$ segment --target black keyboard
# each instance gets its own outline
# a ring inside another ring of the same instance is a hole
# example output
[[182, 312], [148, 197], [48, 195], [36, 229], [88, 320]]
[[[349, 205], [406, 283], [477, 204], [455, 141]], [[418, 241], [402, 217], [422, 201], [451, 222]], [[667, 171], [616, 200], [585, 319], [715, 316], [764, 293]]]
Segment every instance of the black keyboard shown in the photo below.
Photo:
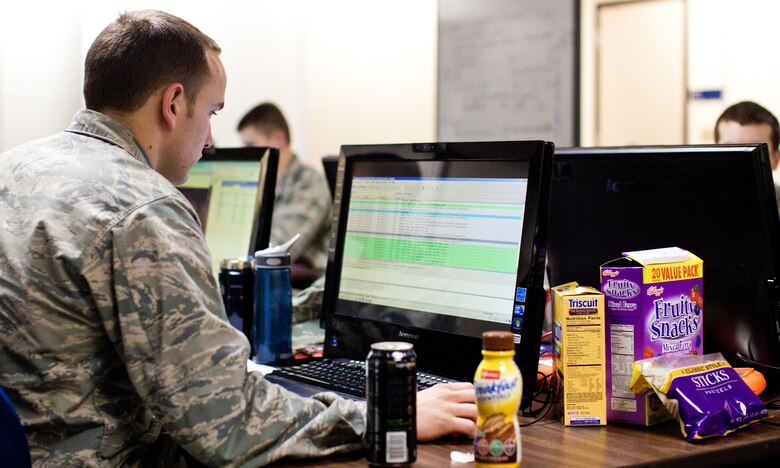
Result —
[[[365, 380], [366, 374], [364, 361], [340, 359], [330, 359], [327, 358], [293, 366], [276, 368], [271, 375], [282, 377], [350, 395], [365, 398], [366, 394], [365, 387]], [[418, 371], [417, 375], [418, 391], [440, 383], [455, 382], [453, 380]]]

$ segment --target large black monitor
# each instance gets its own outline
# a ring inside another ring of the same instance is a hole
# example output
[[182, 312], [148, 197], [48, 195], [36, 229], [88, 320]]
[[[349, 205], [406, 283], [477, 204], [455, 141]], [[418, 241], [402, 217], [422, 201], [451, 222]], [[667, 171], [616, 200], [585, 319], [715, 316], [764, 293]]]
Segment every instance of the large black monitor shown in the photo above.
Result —
[[[543, 283], [546, 222], [553, 148], [552, 142], [439, 143], [353, 146], [343, 146], [339, 160], [334, 215], [323, 306], [323, 323], [326, 330], [325, 357], [365, 358], [373, 341], [407, 341], [415, 344], [419, 370], [470, 382], [481, 357], [481, 332], [488, 330], [512, 330], [515, 335], [517, 359], [526, 382], [536, 381], [545, 299]], [[532, 395], [534, 384], [528, 384], [524, 396]]]
[[780, 266], [780, 232], [777, 207], [766, 145], [705, 145], [691, 146], [568, 149], [556, 149], [551, 196], [547, 259], [550, 284], [555, 285], [572, 281], [599, 287], [599, 265], [628, 251], [675, 246], [688, 250], [703, 259], [704, 325], [705, 352], [720, 352], [734, 364], [743, 364], [736, 357], [738, 353], [762, 363], [777, 366], [780, 362], [777, 277]]
[[260, 147], [242, 147], [238, 148], [212, 148], [205, 150], [202, 157], [190, 172], [188, 181], [177, 187], [189, 200], [198, 214], [204, 229], [206, 240], [212, 255], [213, 270], [217, 275], [222, 259], [244, 257], [267, 247], [269, 243], [279, 154], [277, 149]]

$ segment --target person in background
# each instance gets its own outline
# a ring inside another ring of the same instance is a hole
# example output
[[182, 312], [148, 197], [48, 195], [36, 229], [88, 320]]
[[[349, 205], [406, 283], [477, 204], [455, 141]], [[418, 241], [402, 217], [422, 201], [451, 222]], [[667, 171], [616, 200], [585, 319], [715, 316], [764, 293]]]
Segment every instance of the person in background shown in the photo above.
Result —
[[[0, 384], [15, 406], [25, 427], [34, 464], [57, 466], [176, 466], [203, 463], [213, 466], [259, 466], [286, 457], [314, 457], [361, 448], [365, 422], [365, 405], [326, 392], [306, 399], [266, 381], [261, 373], [247, 370], [249, 344], [243, 334], [228, 323], [205, 240], [194, 209], [173, 185], [185, 181], [204, 148], [213, 144], [210, 119], [224, 106], [226, 78], [218, 44], [186, 21], [161, 11], [124, 12], [98, 35], [86, 54], [83, 92], [87, 109], [80, 110], [67, 130], [0, 154], [0, 329]], [[474, 387], [467, 383], [434, 386], [418, 393], [418, 438], [423, 441], [454, 432], [474, 435], [476, 414]]]
[[280, 153], [276, 192], [272, 221], [270, 244], [279, 246], [297, 233], [302, 236], [292, 247], [290, 253], [293, 266], [292, 271], [294, 287], [299, 288], [305, 287], [324, 273], [327, 261], [327, 252], [330, 230], [331, 195], [326, 180], [320, 172], [301, 162], [290, 148], [291, 138], [288, 124], [280, 109], [272, 103], [263, 103], [256, 106], [241, 118], [237, 127], [244, 145], [270, 147], [278, 148]]
[[[722, 112], [715, 125], [715, 142], [719, 144], [731, 144], [764, 143], [768, 145], [771, 167], [773, 173], [780, 163], [780, 126], [776, 117], [764, 107], [754, 102], [748, 101], [743, 101], [732, 105]], [[780, 214], [780, 181], [773, 177], [778, 206], [778, 211]]]

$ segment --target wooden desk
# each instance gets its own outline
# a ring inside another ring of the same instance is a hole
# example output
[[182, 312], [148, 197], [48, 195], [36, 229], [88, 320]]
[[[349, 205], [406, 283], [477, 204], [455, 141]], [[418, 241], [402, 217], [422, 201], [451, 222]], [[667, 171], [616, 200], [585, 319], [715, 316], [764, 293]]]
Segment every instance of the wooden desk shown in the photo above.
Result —
[[[758, 423], [736, 432], [727, 437], [713, 438], [690, 444], [683, 439], [677, 422], [670, 422], [649, 428], [615, 424], [602, 427], [565, 427], [551, 417], [521, 429], [523, 452], [522, 467], [556, 467], [649, 466], [662, 466], [666, 468], [681, 466], [688, 468], [699, 466], [713, 467], [771, 459], [780, 460], [780, 426], [764, 422]], [[464, 440], [447, 439], [418, 445], [418, 457], [415, 466], [424, 467], [436, 467], [449, 466], [451, 450], [471, 452], [471, 442]], [[311, 466], [366, 467], [367, 463], [363, 454], [358, 453], [318, 460], [281, 463], [277, 466]], [[780, 423], [780, 410], [772, 410], [773, 422]], [[471, 467], [475, 464], [452, 464], [450, 468]]]
[[[611, 466], [682, 466], [689, 468], [696, 466], [714, 467], [770, 459], [780, 460], [780, 410], [769, 410], [773, 423], [761, 422], [738, 431], [726, 437], [719, 437], [688, 444], [683, 438], [678, 423], [674, 421], [647, 428], [628, 425], [613, 424], [602, 427], [565, 427], [550, 415], [543, 420], [521, 429], [524, 467], [572, 466], [594, 467]], [[450, 451], [472, 452], [471, 440], [445, 439], [432, 443], [419, 444], [416, 467], [441, 467], [450, 464]], [[364, 467], [368, 465], [363, 453], [354, 453], [317, 460], [285, 461], [274, 466], [307, 467], [311, 466]], [[316, 320], [294, 325], [294, 341], [297, 334], [301, 344], [313, 344], [323, 333]], [[452, 464], [452, 468], [469, 468], [475, 464]]]

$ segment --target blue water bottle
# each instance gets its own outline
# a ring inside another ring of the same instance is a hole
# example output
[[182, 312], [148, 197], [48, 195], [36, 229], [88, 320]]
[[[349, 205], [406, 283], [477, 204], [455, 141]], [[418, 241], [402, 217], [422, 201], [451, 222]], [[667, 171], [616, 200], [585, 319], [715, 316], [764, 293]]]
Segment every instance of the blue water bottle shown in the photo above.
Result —
[[264, 364], [275, 363], [284, 363], [290, 361], [292, 357], [292, 294], [290, 257], [288, 252], [290, 247], [300, 236], [296, 234], [292, 239], [283, 245], [269, 248], [255, 253], [255, 274], [253, 334], [253, 361]]

